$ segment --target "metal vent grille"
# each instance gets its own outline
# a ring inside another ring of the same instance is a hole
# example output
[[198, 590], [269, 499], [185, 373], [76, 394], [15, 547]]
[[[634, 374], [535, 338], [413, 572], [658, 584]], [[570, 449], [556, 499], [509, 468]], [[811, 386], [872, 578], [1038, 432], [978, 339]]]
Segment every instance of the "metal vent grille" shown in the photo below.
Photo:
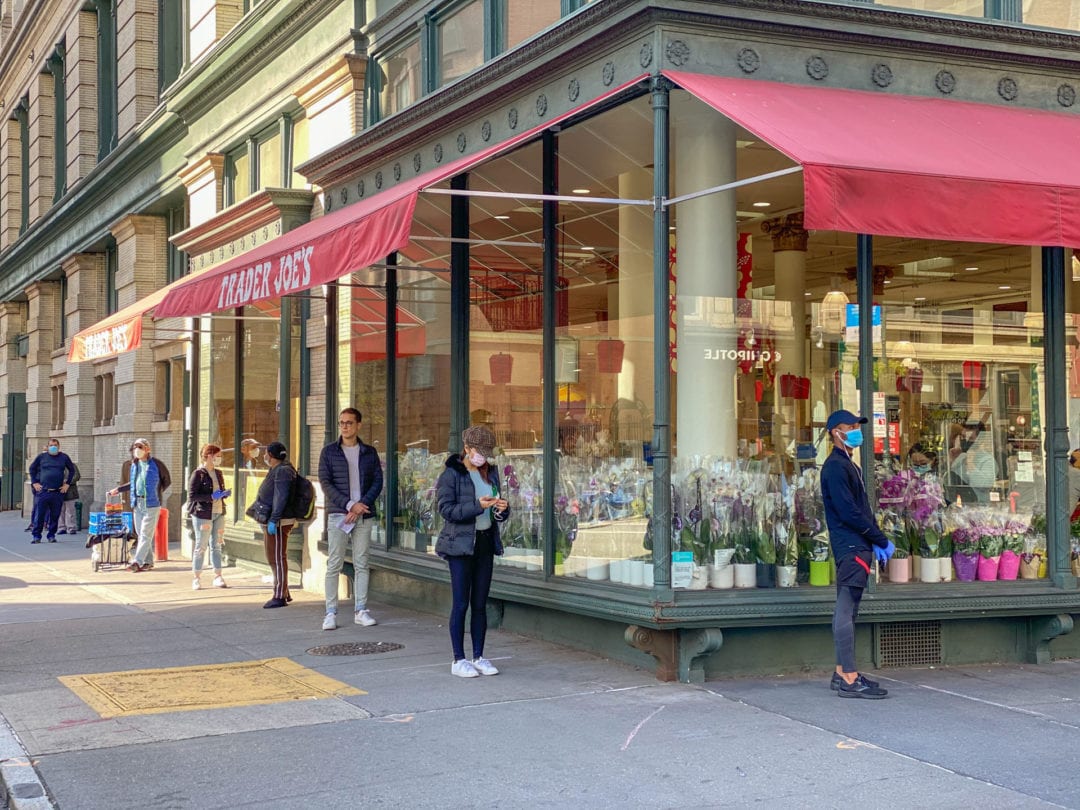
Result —
[[307, 654], [321, 656], [350, 656], [383, 653], [403, 649], [404, 645], [391, 642], [379, 641], [375, 642], [359, 642], [345, 643], [315, 647], [307, 650]]
[[942, 664], [941, 621], [910, 621], [910, 622], [879, 623], [877, 637], [877, 664], [881, 667], [897, 667], [935, 665]]

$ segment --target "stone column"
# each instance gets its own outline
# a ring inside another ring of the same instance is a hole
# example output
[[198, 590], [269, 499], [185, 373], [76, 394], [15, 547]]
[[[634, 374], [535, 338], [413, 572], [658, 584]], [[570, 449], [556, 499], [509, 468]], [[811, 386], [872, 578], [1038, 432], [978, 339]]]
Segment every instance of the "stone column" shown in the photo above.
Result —
[[97, 15], [90, 11], [79, 11], [69, 24], [65, 35], [66, 53], [65, 63], [66, 69], [65, 89], [67, 94], [66, 104], [67, 124], [67, 188], [73, 188], [97, 163], [98, 132], [97, 111]]
[[[27, 424], [26, 428], [28, 461], [41, 451], [52, 432], [52, 392], [53, 354], [59, 346], [60, 284], [55, 281], [38, 281], [27, 288], [28, 308], [27, 331], [29, 342], [29, 349], [26, 361], [27, 384], [26, 389], [27, 411]], [[24, 492], [24, 503], [30, 503], [29, 483]]]
[[20, 124], [12, 118], [0, 121], [0, 250], [5, 250], [14, 244], [19, 236], [21, 220], [22, 190], [21, 182], [22, 174], [21, 152], [22, 146]]
[[[0, 304], [0, 342], [8, 349], [0, 353], [0, 434], [6, 433], [9, 415], [7, 410], [9, 394], [25, 392], [27, 387], [26, 358], [18, 357], [15, 350], [20, 336], [26, 333], [28, 308], [26, 303], [9, 301]], [[26, 469], [28, 461], [11, 473], [19, 476], [25, 490]], [[24, 504], [24, 515], [29, 515], [30, 508], [24, 496], [14, 495], [12, 506], [21, 499]], [[27, 450], [23, 441], [22, 453]]]
[[[805, 276], [808, 233], [803, 226], [803, 214], [800, 212], [762, 222], [762, 231], [772, 238], [774, 255], [774, 311], [775, 346], [781, 357], [775, 364], [777, 389], [784, 374], [802, 377], [809, 376], [806, 362], [805, 305]], [[790, 442], [799, 439], [801, 429], [806, 425], [806, 407], [803, 400], [777, 397], [776, 403], [786, 409], [784, 424], [774, 419], [774, 446], [781, 454]]]
[[320, 154], [336, 144], [361, 131], [363, 126], [363, 107], [367, 57], [362, 55], [348, 53], [336, 57], [295, 89], [294, 93], [305, 111], [309, 124], [309, 157]]
[[[653, 307], [651, 229], [651, 209], [641, 206], [619, 206], [619, 243], [617, 283], [609, 286], [609, 335], [624, 341], [624, 359], [617, 386], [617, 398], [630, 402], [642, 401], [652, 413], [652, 381], [653, 377], [652, 324]], [[647, 168], [624, 173], [619, 176], [619, 197], [626, 199], [649, 199], [652, 194], [652, 171]], [[651, 439], [651, 423], [647, 435], [642, 437], [619, 436], [620, 440]], [[613, 436], [620, 433], [618, 425], [611, 425]]]
[[189, 228], [199, 225], [210, 219], [222, 209], [224, 197], [224, 154], [208, 153], [198, 160], [180, 170], [180, 178], [187, 190], [188, 196]]
[[[92, 362], [66, 363], [64, 448], [79, 466], [81, 477], [79, 484], [80, 499], [84, 505], [84, 522], [92, 505], [103, 501], [105, 489], [116, 480], [107, 474], [102, 486], [97, 486], [95, 458], [100, 454], [92, 429], [95, 418], [95, 375], [97, 368]], [[105, 263], [104, 254], [76, 254], [65, 261], [62, 268], [68, 280], [68, 292], [65, 308], [69, 336], [90, 326], [105, 317], [104, 281]], [[100, 451], [111, 456], [108, 467], [118, 471], [121, 460], [115, 457], [115, 451], [111, 442], [106, 442]]]
[[117, 0], [116, 7], [117, 41], [118, 139], [122, 139], [148, 117], [158, 105], [158, 42], [158, 5], [140, 0]]
[[40, 218], [52, 207], [55, 190], [54, 169], [54, 153], [55, 114], [54, 83], [52, 73], [45, 72], [35, 75], [29, 113], [29, 224]]
[[[737, 240], [735, 191], [722, 191], [679, 204], [675, 207], [676, 241], [678, 367], [677, 377], [677, 453], [736, 457], [738, 418], [736, 392], [736, 334], [732, 318], [737, 290]], [[731, 121], [691, 99], [672, 98], [675, 152], [675, 196], [713, 187], [736, 180], [736, 127]]]

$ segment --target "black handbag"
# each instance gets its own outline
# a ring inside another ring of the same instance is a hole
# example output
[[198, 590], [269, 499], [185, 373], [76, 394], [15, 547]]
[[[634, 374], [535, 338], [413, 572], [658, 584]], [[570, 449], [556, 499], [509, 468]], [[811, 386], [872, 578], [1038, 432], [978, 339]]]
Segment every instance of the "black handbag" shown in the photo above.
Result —
[[269, 521], [271, 508], [260, 501], [255, 501], [246, 511], [246, 515], [260, 524], [266, 525]]

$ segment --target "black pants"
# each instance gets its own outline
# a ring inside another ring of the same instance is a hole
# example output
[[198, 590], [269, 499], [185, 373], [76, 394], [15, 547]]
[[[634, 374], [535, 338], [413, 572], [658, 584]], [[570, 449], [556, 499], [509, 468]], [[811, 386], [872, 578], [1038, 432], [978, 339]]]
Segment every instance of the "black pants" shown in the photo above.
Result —
[[836, 658], [836, 662], [844, 672], [857, 672], [855, 660], [855, 633], [854, 624], [856, 620], [864, 588], [837, 584], [837, 599], [833, 620], [833, 630]]

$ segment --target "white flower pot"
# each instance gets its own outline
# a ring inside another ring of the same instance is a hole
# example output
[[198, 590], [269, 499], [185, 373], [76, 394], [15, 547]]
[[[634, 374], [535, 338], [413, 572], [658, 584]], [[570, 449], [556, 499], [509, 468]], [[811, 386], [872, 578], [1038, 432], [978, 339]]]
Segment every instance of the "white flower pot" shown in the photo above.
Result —
[[609, 578], [612, 583], [621, 583], [625, 581], [623, 570], [625, 561], [621, 559], [612, 559], [609, 565]]
[[733, 564], [734, 574], [734, 588], [757, 588], [756, 565], [754, 562], [748, 564]]
[[795, 587], [797, 576], [797, 566], [781, 565], [776, 565], [776, 578], [777, 586], [786, 588]]
[[729, 548], [724, 549], [714, 549], [714, 565], [719, 566], [730, 565], [732, 562], [735, 549]]
[[945, 582], [950, 582], [953, 578], [953, 567], [951, 558], [939, 558], [940, 576], [940, 581]]
[[931, 557], [919, 557], [919, 581], [925, 583], [938, 583], [941, 579], [941, 568], [939, 559]]
[[704, 590], [708, 587], [709, 581], [709, 571], [707, 566], [702, 566], [695, 563], [693, 569], [690, 586], [689, 587], [690, 590]]
[[654, 586], [654, 564], [645, 562], [643, 582], [644, 587], [648, 587], [650, 588]]
[[610, 569], [608, 558], [589, 557], [586, 560], [586, 579], [593, 581], [608, 580]]
[[628, 575], [626, 581], [630, 586], [638, 587], [642, 587], [644, 583], [645, 568], [646, 562], [638, 560], [629, 560], [625, 562], [628, 569]]
[[721, 565], [714, 565], [710, 567], [710, 587], [717, 589], [731, 589], [734, 585], [734, 567], [729, 563]]

